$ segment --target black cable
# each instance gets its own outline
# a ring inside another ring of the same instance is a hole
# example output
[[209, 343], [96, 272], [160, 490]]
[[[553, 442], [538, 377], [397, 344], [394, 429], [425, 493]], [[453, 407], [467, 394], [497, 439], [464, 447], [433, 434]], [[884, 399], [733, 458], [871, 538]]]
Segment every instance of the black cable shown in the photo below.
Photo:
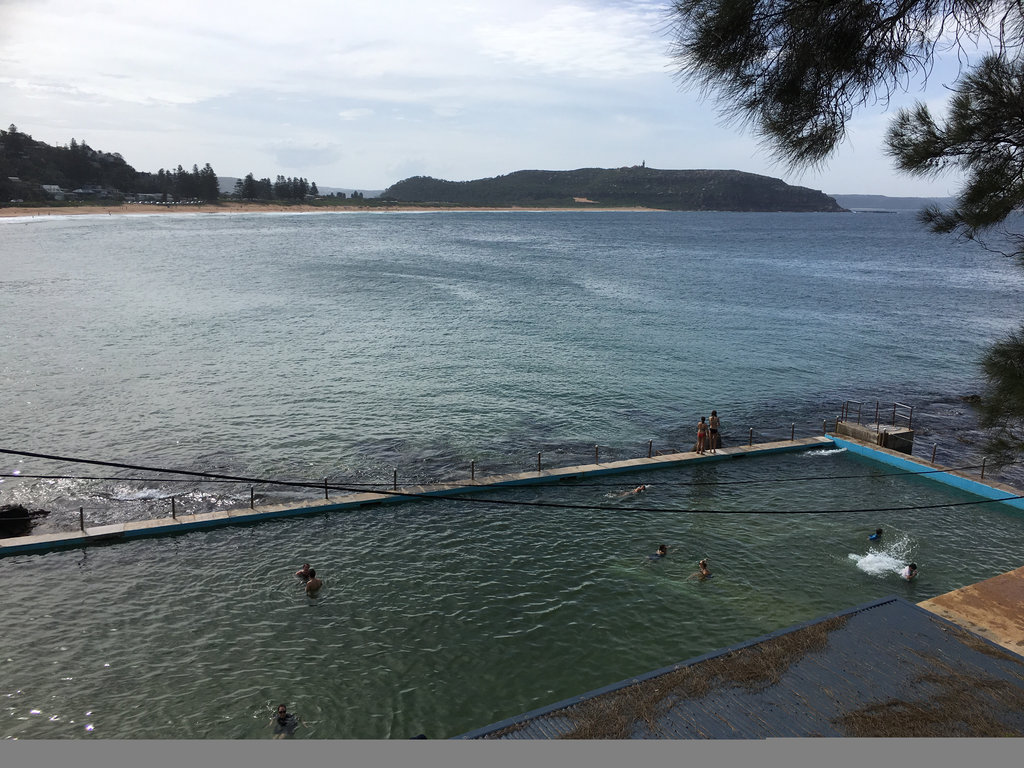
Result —
[[[391, 496], [435, 500], [449, 500], [512, 506], [521, 506], [584, 510], [654, 512], [681, 512], [707, 514], [826, 514], [906, 511], [955, 507], [1023, 499], [1024, 496], [1009, 496], [999, 499], [984, 499], [961, 502], [903, 507], [869, 508], [833, 510], [695, 510], [666, 507], [647, 507], [567, 504], [554, 502], [528, 502], [503, 499], [488, 499], [477, 496], [461, 496], [452, 494], [416, 493], [394, 490], [379, 490], [372, 492]], [[0, 449], [0, 453], [74, 463], [80, 463], [174, 474], [183, 474], [188, 476], [258, 484], [276, 484], [297, 487], [337, 490], [355, 493], [366, 493], [365, 489], [338, 485], [266, 480], [184, 470], [164, 469], [121, 463], [65, 457], [6, 449]]]
[[[903, 471], [850, 475], [806, 476], [718, 481], [672, 482], [672, 486], [694, 487], [707, 486], [721, 486], [816, 481], [827, 481], [919, 476], [981, 468], [983, 464], [973, 464], [918, 471]], [[176, 478], [129, 478], [117, 476], [40, 475], [16, 473], [0, 473], [0, 478], [46, 479], [63, 480], [92, 480], [134, 482], [194, 482], [190, 479]], [[324, 483], [309, 481], [282, 481], [266, 479], [233, 479], [228, 476], [173, 470], [163, 470], [145, 467], [129, 467], [151, 471], [188, 474], [205, 478], [207, 482], [237, 483], [242, 482], [270, 485], [278, 484], [323, 489]], [[622, 482], [605, 482], [601, 483], [572, 481], [573, 487], [620, 487]], [[370, 482], [348, 481], [348, 485], [375, 487], [392, 486], [391, 482]], [[82, 459], [60, 459], [73, 463], [92, 463], [107, 464], [107, 462], [94, 462]], [[661, 469], [660, 468], [637, 468], [636, 474]], [[421, 484], [445, 484], [459, 481], [428, 481]], [[341, 486], [336, 487], [329, 484], [328, 488], [342, 490]], [[0, 453], [19, 453], [1, 449]]]

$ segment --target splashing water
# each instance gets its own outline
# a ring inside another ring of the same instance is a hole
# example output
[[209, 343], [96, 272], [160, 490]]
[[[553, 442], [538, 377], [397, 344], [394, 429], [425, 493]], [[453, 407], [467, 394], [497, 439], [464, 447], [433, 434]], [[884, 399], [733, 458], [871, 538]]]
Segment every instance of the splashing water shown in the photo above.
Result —
[[914, 544], [909, 536], [902, 532], [888, 531], [885, 536], [890, 539], [879, 545], [872, 545], [865, 554], [850, 553], [847, 558], [855, 563], [857, 568], [870, 576], [883, 577], [892, 574], [899, 575], [905, 566], [913, 559], [911, 554]]

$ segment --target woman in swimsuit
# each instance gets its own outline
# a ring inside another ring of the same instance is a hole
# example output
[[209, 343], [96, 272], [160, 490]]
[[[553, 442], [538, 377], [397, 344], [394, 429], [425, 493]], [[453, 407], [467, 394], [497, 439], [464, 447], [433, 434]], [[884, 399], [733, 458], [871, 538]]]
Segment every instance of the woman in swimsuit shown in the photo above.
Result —
[[697, 436], [697, 454], [705, 454], [707, 430], [707, 424], [705, 421], [705, 417], [702, 416], [698, 425]]

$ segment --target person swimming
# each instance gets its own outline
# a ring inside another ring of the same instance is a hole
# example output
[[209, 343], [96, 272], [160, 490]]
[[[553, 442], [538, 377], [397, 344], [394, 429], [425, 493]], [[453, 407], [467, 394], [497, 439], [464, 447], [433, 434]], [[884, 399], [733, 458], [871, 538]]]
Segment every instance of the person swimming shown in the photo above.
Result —
[[296, 577], [300, 578], [304, 582], [308, 582], [311, 577], [311, 568], [309, 563], [304, 563], [301, 568], [295, 573]]
[[308, 596], [315, 598], [323, 584], [322, 579], [317, 578], [315, 569], [309, 569], [309, 577], [306, 583], [305, 589]]
[[659, 558], [667, 556], [668, 547], [664, 544], [660, 544], [656, 551], [652, 557]]
[[882, 529], [878, 528], [874, 533], [868, 536], [868, 541], [877, 541], [881, 539], [882, 535]]
[[916, 563], [911, 562], [901, 571], [900, 575], [904, 580], [911, 581], [918, 575], [918, 569]]
[[698, 561], [698, 568], [699, 570], [697, 576], [702, 580], [711, 577], [712, 575], [709, 568], [707, 558]]
[[643, 493], [647, 490], [649, 486], [645, 484], [640, 485], [627, 491], [622, 492], [618, 494], [618, 498], [624, 498], [633, 495], [638, 495]]

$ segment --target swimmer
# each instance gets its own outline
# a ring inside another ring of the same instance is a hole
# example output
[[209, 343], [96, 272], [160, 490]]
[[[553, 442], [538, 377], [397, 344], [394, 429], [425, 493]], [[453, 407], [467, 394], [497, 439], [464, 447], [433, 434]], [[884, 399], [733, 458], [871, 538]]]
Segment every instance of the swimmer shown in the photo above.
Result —
[[642, 484], [630, 490], [622, 492], [617, 495], [618, 498], [624, 498], [633, 495], [637, 495], [645, 492], [649, 486]]
[[302, 568], [295, 573], [296, 576], [306, 582], [311, 578], [311, 569], [309, 563], [303, 563]]
[[308, 596], [315, 597], [323, 585], [322, 580], [316, 577], [316, 573], [314, 569], [310, 569], [308, 573], [309, 577], [305, 589]]
[[666, 556], [668, 549], [666, 544], [660, 544], [654, 556], [660, 558]]
[[285, 704], [280, 704], [278, 708], [276, 716], [271, 719], [269, 726], [273, 728], [273, 739], [291, 739], [300, 722], [295, 714], [288, 713]]
[[686, 580], [698, 579], [702, 581], [712, 577], [708, 564], [707, 558], [698, 561], [698, 572], [690, 575]]
[[912, 562], [904, 568], [900, 574], [903, 579], [907, 581], [912, 581], [917, 575], [918, 571], [916, 563]]
[[882, 535], [882, 529], [878, 528], [873, 534], [869, 535], [868, 540], [871, 541], [877, 541], [881, 539]]

